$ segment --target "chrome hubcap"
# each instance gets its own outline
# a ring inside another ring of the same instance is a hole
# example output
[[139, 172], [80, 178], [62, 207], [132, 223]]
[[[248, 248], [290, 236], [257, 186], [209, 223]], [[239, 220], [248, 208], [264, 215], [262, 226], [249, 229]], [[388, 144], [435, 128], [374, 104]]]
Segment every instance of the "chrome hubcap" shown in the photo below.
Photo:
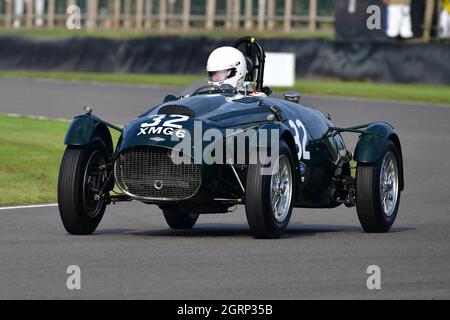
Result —
[[281, 155], [278, 160], [275, 164], [273, 170], [271, 180], [270, 195], [270, 199], [272, 207], [272, 211], [275, 218], [277, 222], [283, 222], [286, 218], [288, 214], [291, 202], [292, 194], [292, 181], [293, 183], [291, 167], [289, 160], [285, 155]]
[[382, 163], [380, 175], [380, 198], [383, 211], [386, 216], [390, 217], [394, 212], [397, 203], [398, 197], [398, 192], [399, 180], [397, 162], [395, 156], [390, 150], [385, 156]]

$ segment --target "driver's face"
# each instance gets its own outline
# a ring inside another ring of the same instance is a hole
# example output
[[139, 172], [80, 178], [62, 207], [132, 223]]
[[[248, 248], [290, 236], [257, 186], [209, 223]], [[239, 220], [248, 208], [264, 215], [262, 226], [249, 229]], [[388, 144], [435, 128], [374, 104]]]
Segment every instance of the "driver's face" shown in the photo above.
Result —
[[216, 82], [225, 80], [230, 75], [231, 71], [232, 70], [223, 70], [219, 71], [209, 72], [209, 75], [210, 81]]

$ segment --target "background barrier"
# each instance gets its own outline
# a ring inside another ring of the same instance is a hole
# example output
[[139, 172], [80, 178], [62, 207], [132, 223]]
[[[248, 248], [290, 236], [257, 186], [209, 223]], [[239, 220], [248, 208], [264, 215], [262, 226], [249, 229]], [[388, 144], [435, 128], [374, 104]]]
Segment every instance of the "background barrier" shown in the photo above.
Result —
[[[80, 37], [61, 39], [36, 39], [24, 37], [10, 37], [0, 37], [0, 70], [29, 70], [107, 72], [156, 73], [189, 74], [204, 74], [208, 54], [217, 47], [231, 44], [235, 39], [217, 39], [198, 37], [157, 37], [137, 39], [117, 40], [102, 38]], [[355, 43], [334, 42], [325, 40], [289, 40], [263, 39], [262, 42], [269, 52], [293, 52], [296, 57], [296, 77], [301, 78], [338, 78], [344, 80], [366, 80], [379, 82], [425, 83], [450, 84], [450, 44]]]

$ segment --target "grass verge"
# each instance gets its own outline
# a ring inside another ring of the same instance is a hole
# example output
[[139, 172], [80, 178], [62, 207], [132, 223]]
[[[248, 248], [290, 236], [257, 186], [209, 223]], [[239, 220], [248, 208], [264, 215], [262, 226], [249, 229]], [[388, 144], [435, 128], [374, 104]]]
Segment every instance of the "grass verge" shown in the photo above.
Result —
[[61, 121], [32, 119], [24, 117], [13, 117], [0, 115], [0, 206], [19, 204], [47, 203], [56, 201], [56, 192], [58, 168], [64, 149], [63, 138], [69, 124]]
[[44, 120], [25, 117], [15, 117], [0, 115], [0, 206], [24, 204], [54, 203], [57, 199], [57, 180], [60, 162], [65, 148], [63, 142], [69, 123], [55, 120]]
[[[293, 88], [275, 88], [276, 91], [294, 90], [304, 94], [310, 94], [364, 98], [397, 101], [407, 101], [450, 105], [450, 87], [442, 85], [412, 84], [393, 84], [347, 81], [308, 81], [298, 80]], [[0, 71], [0, 77], [31, 78], [39, 78], [63, 80], [69, 80], [101, 82], [108, 83], [153, 85], [176, 86], [186, 86], [202, 77], [198, 75], [179, 75], [157, 74], [90, 73], [74, 72], [50, 72], [28, 71]]]

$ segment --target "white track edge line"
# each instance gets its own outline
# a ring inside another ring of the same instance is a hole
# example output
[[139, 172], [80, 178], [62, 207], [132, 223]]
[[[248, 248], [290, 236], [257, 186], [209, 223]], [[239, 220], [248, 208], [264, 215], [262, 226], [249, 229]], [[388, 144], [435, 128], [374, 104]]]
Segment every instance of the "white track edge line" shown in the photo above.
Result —
[[54, 207], [58, 205], [57, 203], [52, 203], [54, 204], [48, 204], [36, 205], [32, 205], [14, 206], [4, 207], [0, 207], [0, 210], [7, 210], [22, 209], [35, 208], [50, 207]]

